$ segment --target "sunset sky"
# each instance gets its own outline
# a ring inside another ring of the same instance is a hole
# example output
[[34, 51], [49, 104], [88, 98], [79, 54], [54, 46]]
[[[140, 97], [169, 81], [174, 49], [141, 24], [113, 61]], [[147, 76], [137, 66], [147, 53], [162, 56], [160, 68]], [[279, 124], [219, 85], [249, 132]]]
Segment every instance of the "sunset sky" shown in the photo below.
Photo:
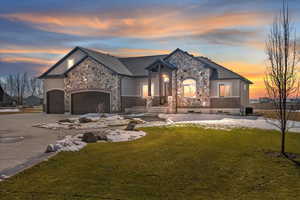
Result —
[[[168, 0], [80, 0], [1, 0], [0, 15], [0, 76], [26, 71], [33, 75], [39, 75], [69, 51], [76, 46], [95, 48], [114, 55], [123, 56], [166, 54], [178, 47], [195, 55], [203, 55], [246, 77], [255, 83], [251, 88], [251, 99], [264, 95], [263, 79], [265, 68], [266, 58], [264, 45], [267, 34], [273, 19], [281, 7], [281, 0]], [[292, 20], [300, 36], [300, 0], [289, 0]]]

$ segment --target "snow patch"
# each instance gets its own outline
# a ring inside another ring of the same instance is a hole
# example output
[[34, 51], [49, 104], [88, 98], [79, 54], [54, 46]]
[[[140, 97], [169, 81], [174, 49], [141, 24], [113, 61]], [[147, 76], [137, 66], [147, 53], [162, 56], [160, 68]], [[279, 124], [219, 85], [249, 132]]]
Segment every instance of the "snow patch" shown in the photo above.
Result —
[[13, 108], [11, 109], [0, 109], [0, 113], [3, 112], [19, 112], [21, 111], [17, 108]]

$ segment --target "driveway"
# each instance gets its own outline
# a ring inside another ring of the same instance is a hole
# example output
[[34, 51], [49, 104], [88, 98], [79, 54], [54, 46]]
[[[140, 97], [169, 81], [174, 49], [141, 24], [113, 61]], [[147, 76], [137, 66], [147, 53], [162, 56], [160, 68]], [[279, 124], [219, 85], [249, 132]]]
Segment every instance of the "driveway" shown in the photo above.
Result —
[[0, 115], [0, 174], [4, 169], [13, 168], [20, 165], [27, 161], [39, 156], [45, 151], [47, 145], [54, 142], [61, 136], [67, 133], [62, 133], [61, 131], [51, 130], [39, 128], [31, 127], [37, 123], [54, 122], [60, 119], [66, 118], [66, 115], [49, 115], [42, 113], [34, 113], [30, 114], [18, 114]]

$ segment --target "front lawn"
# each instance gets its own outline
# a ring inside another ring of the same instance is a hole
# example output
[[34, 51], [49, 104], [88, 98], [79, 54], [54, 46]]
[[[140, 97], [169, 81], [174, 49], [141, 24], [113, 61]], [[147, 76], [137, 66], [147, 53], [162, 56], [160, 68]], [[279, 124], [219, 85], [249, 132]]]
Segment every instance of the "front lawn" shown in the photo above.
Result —
[[[250, 129], [236, 129], [231, 131], [219, 130], [209, 130], [190, 126], [188, 127], [179, 127], [143, 128], [149, 135], [137, 141], [120, 143], [101, 143], [91, 144], [79, 152], [75, 153], [68, 152], [60, 153], [48, 161], [34, 167], [6, 181], [0, 183], [0, 199], [40, 199], [53, 199], [57, 200], [64, 199], [104, 199], [137, 200], [168, 199], [172, 200], [219, 199], [300, 199], [300, 167], [285, 158], [273, 156], [270, 152], [279, 150], [280, 134], [274, 131], [270, 131]], [[293, 133], [288, 135], [287, 142], [287, 151], [300, 154], [300, 134]]]

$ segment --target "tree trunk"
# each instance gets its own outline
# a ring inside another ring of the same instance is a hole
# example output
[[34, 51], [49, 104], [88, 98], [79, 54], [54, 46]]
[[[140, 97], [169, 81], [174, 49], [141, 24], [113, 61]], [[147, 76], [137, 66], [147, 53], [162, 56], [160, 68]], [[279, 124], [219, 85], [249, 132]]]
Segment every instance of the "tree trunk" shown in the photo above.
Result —
[[286, 134], [285, 130], [282, 130], [281, 133], [281, 152], [284, 156], [285, 154], [285, 132]]

